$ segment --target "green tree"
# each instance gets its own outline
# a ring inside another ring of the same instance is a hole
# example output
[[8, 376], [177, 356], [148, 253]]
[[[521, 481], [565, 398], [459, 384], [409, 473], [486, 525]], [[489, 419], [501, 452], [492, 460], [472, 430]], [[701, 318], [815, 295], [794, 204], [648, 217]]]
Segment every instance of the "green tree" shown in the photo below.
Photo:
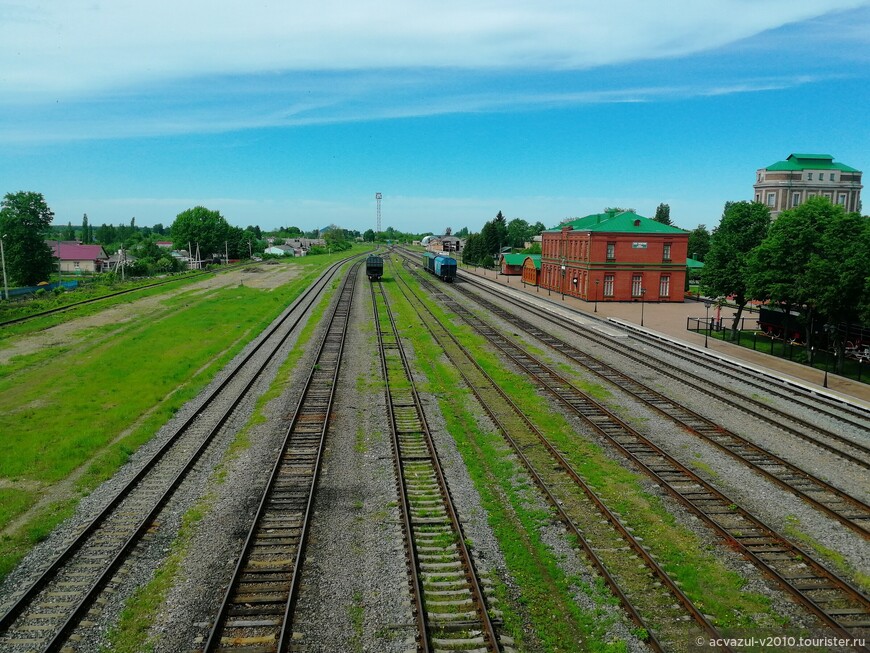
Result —
[[[493, 220], [486, 223], [481, 231], [481, 236], [483, 240], [484, 253], [491, 259], [499, 253], [501, 248], [507, 245], [508, 240], [507, 225], [506, 220], [500, 210], [497, 215]], [[485, 264], [482, 260], [480, 264]]]
[[368, 229], [364, 232], [363, 236], [363, 240], [366, 242], [374, 242], [375, 240], [375, 234], [373, 230], [372, 229]]
[[16, 285], [32, 285], [49, 278], [55, 266], [54, 251], [46, 244], [45, 239], [49, 232], [54, 215], [40, 193], [21, 191], [7, 194], [0, 205], [0, 236], [4, 241], [4, 252], [9, 280]]
[[516, 218], [507, 223], [507, 236], [506, 245], [515, 248], [523, 248], [526, 241], [530, 240], [531, 236], [531, 229], [526, 220]]
[[178, 214], [170, 229], [171, 238], [176, 249], [187, 249], [190, 245], [195, 253], [198, 244], [201, 257], [206, 258], [218, 253], [223, 253], [225, 242], [229, 237], [230, 226], [220, 212], [211, 210], [201, 206], [197, 206]]
[[487, 256], [485, 252], [485, 246], [483, 238], [481, 234], [475, 233], [469, 235], [466, 239], [465, 247], [462, 252], [462, 259], [465, 264], [478, 266], [482, 265], [486, 267], [490, 267], [492, 263], [491, 257]]
[[61, 236], [62, 240], [67, 241], [76, 241], [75, 235], [75, 231], [70, 221], [68, 221], [68, 225], [64, 228]]
[[88, 217], [85, 212], [82, 219], [82, 236], [81, 240], [82, 244], [90, 244], [93, 238], [92, 237], [91, 228], [88, 221]]
[[111, 244], [117, 242], [117, 235], [115, 227], [112, 225], [107, 225], [104, 223], [96, 230], [96, 241], [100, 244], [106, 246]]
[[[780, 214], [762, 243], [754, 251], [748, 266], [749, 290], [759, 299], [765, 299], [780, 305], [788, 312], [792, 307], [802, 309], [808, 332], [807, 347], [812, 347], [813, 325], [821, 321], [831, 325], [860, 319], [861, 307], [869, 301], [865, 295], [870, 269], [866, 255], [870, 248], [870, 229], [867, 218], [856, 214], [847, 214], [842, 206], [832, 204], [827, 198], [817, 197]], [[834, 330], [832, 343], [839, 353], [837, 360], [842, 364], [845, 340]]]
[[705, 225], [701, 224], [690, 232], [688, 242], [688, 254], [690, 258], [703, 262], [710, 247], [710, 240], [711, 236]]
[[656, 210], [655, 215], [653, 219], [656, 221], [666, 225], [671, 225], [672, 223], [670, 216], [670, 208], [668, 204], [664, 203], [660, 203]]
[[769, 209], [761, 203], [741, 201], [743, 202], [727, 202], [719, 226], [714, 229], [710, 239], [710, 246], [702, 273], [702, 291], [709, 296], [732, 297], [738, 308], [732, 326], [732, 332], [736, 334], [742, 312], [751, 297], [747, 288], [746, 267], [751, 253], [763, 240], [768, 230], [770, 223]]

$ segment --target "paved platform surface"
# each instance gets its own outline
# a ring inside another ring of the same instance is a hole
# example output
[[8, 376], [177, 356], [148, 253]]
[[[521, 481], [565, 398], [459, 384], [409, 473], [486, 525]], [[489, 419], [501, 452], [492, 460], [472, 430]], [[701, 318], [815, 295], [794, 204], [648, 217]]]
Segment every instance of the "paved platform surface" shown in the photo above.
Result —
[[[642, 316], [640, 303], [618, 302], [597, 302], [597, 309], [594, 302], [586, 302], [566, 295], [563, 301], [559, 293], [523, 284], [520, 277], [497, 275], [493, 270], [485, 271], [481, 268], [469, 268], [461, 265], [460, 270], [528, 294], [601, 318], [613, 318], [639, 327], [642, 317], [644, 329], [703, 348], [705, 339], [704, 334], [686, 330], [688, 317], [705, 319], [706, 310], [703, 302], [688, 300], [682, 303], [644, 303]], [[810, 367], [713, 338], [707, 338], [708, 349], [727, 358], [737, 359], [781, 377], [807, 384], [820, 391], [824, 391], [823, 384], [824, 372]], [[852, 399], [870, 409], [870, 384], [857, 382], [829, 373], [827, 392]], [[735, 309], [723, 308], [720, 314], [727, 325], [735, 313]], [[710, 317], [718, 317], [714, 307], [709, 310]], [[866, 374], [870, 380], [870, 368]]]

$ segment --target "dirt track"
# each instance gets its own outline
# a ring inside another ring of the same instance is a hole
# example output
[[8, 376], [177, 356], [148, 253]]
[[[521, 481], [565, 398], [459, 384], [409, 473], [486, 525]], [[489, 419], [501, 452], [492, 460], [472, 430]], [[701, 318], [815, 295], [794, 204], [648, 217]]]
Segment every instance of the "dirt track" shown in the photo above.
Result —
[[35, 353], [49, 348], [66, 347], [76, 342], [84, 331], [109, 324], [129, 322], [164, 311], [163, 300], [181, 293], [202, 292], [216, 288], [243, 285], [255, 288], [270, 290], [288, 282], [301, 273], [298, 266], [259, 264], [208, 276], [197, 282], [156, 295], [133, 300], [109, 308], [96, 314], [64, 322], [42, 331], [16, 339], [12, 342], [6, 343], [0, 351], [0, 365], [7, 364], [15, 357]]

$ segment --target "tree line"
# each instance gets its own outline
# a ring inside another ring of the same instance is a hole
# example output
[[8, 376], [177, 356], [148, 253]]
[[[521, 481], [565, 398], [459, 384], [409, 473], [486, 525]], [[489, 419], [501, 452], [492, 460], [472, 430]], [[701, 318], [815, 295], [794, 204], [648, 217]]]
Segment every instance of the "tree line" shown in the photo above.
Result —
[[[256, 253], [262, 253], [268, 245], [265, 233], [256, 225], [241, 228], [229, 224], [220, 212], [200, 206], [179, 213], [169, 228], [157, 223], [152, 227], [138, 227], [133, 217], [128, 224], [93, 226], [84, 213], [81, 225], [53, 225], [54, 214], [41, 193], [21, 191], [6, 194], [0, 205], [0, 232], [8, 282], [14, 286], [29, 286], [48, 280], [58, 265], [50, 240], [77, 241], [83, 244], [100, 244], [108, 255], [123, 249], [127, 257], [126, 274], [144, 276], [183, 270], [186, 265], [156, 243], [169, 239], [177, 250], [199, 249], [200, 257], [206, 259], [216, 255], [227, 255], [231, 258], [245, 258]], [[350, 247], [350, 241], [359, 237], [359, 233], [332, 225], [327, 229], [305, 232], [297, 227], [281, 227], [273, 234], [278, 238], [324, 238], [327, 244], [323, 251], [339, 251]]]
[[[540, 245], [532, 242], [534, 237], [547, 229], [540, 221], [530, 225], [525, 219], [517, 218], [508, 221], [500, 210], [495, 218], [485, 223], [480, 232], [469, 234], [462, 252], [462, 259], [464, 263], [489, 268], [496, 265], [500, 253], [506, 248], [515, 249], [532, 254], [540, 254]], [[526, 248], [526, 243], [532, 243], [531, 247]]]
[[701, 280], [701, 288], [706, 296], [730, 297], [738, 307], [731, 329], [736, 333], [743, 310], [750, 301], [759, 301], [781, 307], [786, 313], [796, 309], [802, 314], [808, 336], [807, 348], [813, 346], [814, 325], [828, 325], [829, 344], [838, 351], [838, 360], [842, 362], [845, 345], [842, 331], [834, 327], [841, 324], [870, 324], [870, 217], [851, 212], [823, 197], [814, 197], [797, 207], [783, 212], [772, 223], [768, 207], [758, 202], [727, 202], [720, 223], [712, 232]]

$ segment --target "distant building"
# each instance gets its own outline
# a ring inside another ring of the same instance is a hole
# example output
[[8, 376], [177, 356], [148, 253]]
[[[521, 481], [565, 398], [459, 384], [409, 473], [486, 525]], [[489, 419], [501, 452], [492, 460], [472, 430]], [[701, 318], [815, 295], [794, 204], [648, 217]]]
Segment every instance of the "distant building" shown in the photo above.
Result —
[[432, 236], [427, 236], [422, 239], [422, 244], [427, 250], [438, 253], [447, 252], [460, 252], [464, 246], [462, 239], [451, 235], [434, 235]]
[[295, 250], [292, 246], [284, 245], [275, 245], [268, 247], [264, 250], [264, 254], [276, 255], [281, 256], [291, 256], [291, 257], [295, 255]]
[[108, 256], [100, 245], [83, 245], [77, 242], [69, 241], [50, 241], [45, 241], [52, 250], [54, 258], [60, 258], [60, 268], [62, 272], [79, 273], [87, 272], [92, 273], [102, 272], [108, 261]]
[[543, 232], [539, 287], [591, 301], [683, 302], [688, 242], [689, 232], [630, 212], [612, 210], [577, 219]]
[[756, 174], [755, 193], [755, 201], [769, 206], [772, 218], [776, 218], [783, 211], [798, 206], [810, 198], [816, 196], [827, 197], [832, 203], [841, 205], [849, 212], [860, 211], [860, 197], [862, 172], [844, 164], [834, 162], [832, 156], [825, 154], [796, 154], [792, 153], [784, 160], [758, 170]]

